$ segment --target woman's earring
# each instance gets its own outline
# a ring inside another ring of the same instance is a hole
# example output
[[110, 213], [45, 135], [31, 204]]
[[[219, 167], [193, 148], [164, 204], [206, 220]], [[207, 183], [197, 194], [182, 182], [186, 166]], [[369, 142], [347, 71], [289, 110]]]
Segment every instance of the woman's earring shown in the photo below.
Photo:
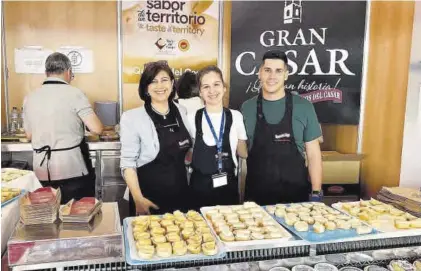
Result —
[[147, 91], [146, 96], [150, 96], [149, 91], [148, 93]]

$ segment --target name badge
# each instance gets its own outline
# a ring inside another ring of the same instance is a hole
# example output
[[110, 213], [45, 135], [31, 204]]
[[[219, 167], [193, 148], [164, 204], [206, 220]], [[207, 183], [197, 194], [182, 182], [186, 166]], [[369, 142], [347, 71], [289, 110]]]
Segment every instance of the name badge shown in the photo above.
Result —
[[213, 184], [213, 188], [215, 188], [227, 185], [228, 183], [227, 178], [227, 174], [225, 173], [220, 173], [212, 175]]

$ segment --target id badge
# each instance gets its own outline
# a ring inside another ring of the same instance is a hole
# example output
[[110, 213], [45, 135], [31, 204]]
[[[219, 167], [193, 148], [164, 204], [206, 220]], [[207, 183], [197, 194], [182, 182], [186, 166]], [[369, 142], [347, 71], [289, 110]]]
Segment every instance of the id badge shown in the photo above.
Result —
[[227, 185], [228, 183], [227, 178], [227, 174], [225, 173], [220, 173], [212, 175], [213, 184], [213, 188], [215, 188]]

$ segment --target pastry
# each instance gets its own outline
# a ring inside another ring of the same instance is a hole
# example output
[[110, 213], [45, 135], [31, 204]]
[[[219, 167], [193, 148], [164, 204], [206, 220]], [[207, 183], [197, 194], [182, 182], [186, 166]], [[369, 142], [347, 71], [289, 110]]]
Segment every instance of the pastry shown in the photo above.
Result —
[[298, 209], [299, 213], [310, 213], [311, 211], [311, 209], [305, 207], [301, 207], [299, 208]]
[[142, 240], [138, 240], [136, 243], [136, 248], [138, 249], [140, 247], [147, 245], [152, 245], [152, 243], [150, 239], [140, 239]]
[[240, 210], [236, 212], [238, 213], [236, 214], [241, 215], [250, 214], [250, 212], [246, 210]]
[[362, 234], [367, 234], [372, 232], [372, 228], [368, 226], [360, 225], [362, 226], [357, 227], [356, 232], [357, 230], [357, 234], [361, 235]]
[[170, 213], [167, 213], [163, 215], [163, 219], [166, 220], [175, 220], [175, 216], [174, 215]]
[[245, 220], [244, 223], [247, 227], [256, 226], [258, 226], [258, 223], [253, 219], [247, 219], [249, 220]]
[[366, 201], [360, 200], [360, 206], [367, 207], [371, 206], [371, 203], [368, 201]]
[[243, 223], [236, 223], [231, 226], [232, 228], [232, 229], [236, 230], [237, 229], [245, 229], [246, 227], [247, 226]]
[[313, 218], [315, 219], [315, 223], [319, 223], [324, 225], [324, 224], [328, 222], [328, 220], [323, 217], [321, 218]]
[[242, 222], [246, 220], [253, 219], [253, 216], [250, 214], [244, 214], [239, 216], [240, 221], [242, 221]]
[[276, 209], [275, 214], [275, 216], [280, 217], [284, 217], [286, 216], [286, 212], [285, 209]]
[[206, 227], [208, 226], [206, 222], [202, 221], [196, 221], [195, 220], [194, 225], [197, 227], [195, 228]]
[[286, 224], [291, 226], [295, 224], [298, 220], [298, 218], [296, 217], [291, 217], [287, 216], [286, 218], [285, 216], [285, 222]]
[[274, 206], [270, 206], [266, 207], [267, 212], [270, 214], [274, 215], [276, 210], [276, 207]]
[[359, 227], [360, 225], [361, 227], [362, 222], [357, 219], [352, 219], [351, 221], [350, 219], [351, 227], [355, 229]]
[[181, 217], [185, 217], [183, 213], [181, 211], [177, 210], [173, 212], [173, 215], [177, 218]]
[[262, 233], [264, 232], [264, 230], [262, 227], [252, 226], [251, 226], [247, 229], [251, 231], [251, 232]]
[[181, 233], [181, 234], [183, 238], [184, 239], [186, 240], [187, 239], [194, 234], [194, 232], [193, 228], [188, 228], [184, 229]]
[[148, 225], [144, 225], [136, 224], [133, 228], [133, 233], [139, 233], [146, 232], [148, 227]]
[[337, 216], [333, 215], [326, 215], [325, 218], [330, 221], [334, 221], [337, 220]]
[[211, 232], [210, 228], [208, 227], [200, 227], [196, 229], [196, 233], [204, 234], [206, 233], [210, 234]]
[[144, 239], [148, 239], [150, 238], [150, 234], [147, 232], [140, 232], [132, 234], [134, 235], [134, 239], [137, 241], [138, 240]]
[[266, 233], [275, 232], [279, 231], [278, 227], [274, 226], [269, 226], [262, 228], [264, 229]]
[[321, 216], [322, 215], [320, 211], [316, 210], [312, 210], [310, 213], [310, 215], [314, 217], [315, 216]]
[[180, 228], [179, 227], [175, 225], [170, 225], [172, 226], [168, 226], [167, 229], [167, 233], [173, 232], [178, 233], [180, 232]]
[[232, 232], [228, 231], [224, 231], [220, 233], [219, 236], [221, 239], [222, 240], [227, 242], [231, 242], [235, 240], [235, 238]]
[[264, 234], [257, 232], [252, 232], [251, 235], [251, 239], [254, 240], [263, 240], [265, 236], [264, 235]]
[[163, 219], [165, 220], [161, 220], [160, 224], [164, 227], [166, 227], [174, 225], [174, 224], [173, 220], [169, 220]]
[[207, 211], [205, 215], [206, 215], [207, 218], [212, 220], [212, 216], [220, 214], [219, 213], [219, 211], [215, 209], [210, 209], [212, 210]]
[[399, 216], [404, 214], [404, 212], [400, 210], [395, 208], [390, 208], [392, 209], [389, 209], [390, 214], [395, 216]]
[[215, 228], [215, 231], [218, 233], [225, 231], [229, 231], [232, 229], [227, 225], [223, 225], [225, 226], [222, 226]]
[[411, 220], [410, 223], [410, 227], [413, 228], [421, 228], [421, 219], [414, 219], [416, 220]]
[[337, 228], [340, 229], [349, 230], [351, 227], [351, 223], [349, 221], [339, 220], [338, 221], [336, 224], [337, 224]]
[[373, 205], [383, 205], [383, 203], [375, 199], [371, 198], [371, 200], [369, 202]]
[[222, 214], [228, 214], [233, 213], [233, 210], [229, 207], [225, 207], [227, 208], [220, 209], [219, 213], [220, 212]]
[[416, 217], [415, 216], [408, 213], [405, 213], [405, 217], [409, 220], [414, 220], [418, 218]]
[[349, 209], [349, 213], [353, 216], [358, 216], [358, 215], [360, 212], [360, 208], [357, 207]]
[[308, 231], [309, 227], [307, 223], [303, 221], [299, 221], [294, 224], [294, 227], [297, 231], [302, 232]]
[[170, 257], [172, 254], [172, 247], [170, 243], [163, 243], [161, 244], [157, 244], [156, 248], [156, 252], [159, 257]]
[[226, 221], [227, 223], [227, 224], [231, 225], [239, 223], [241, 223], [241, 221], [237, 218], [233, 218], [235, 219], [230, 219]]
[[255, 202], [244, 202], [243, 207], [244, 205], [245, 210], [246, 209], [252, 208], [259, 207]]
[[159, 216], [155, 215], [151, 216], [149, 216], [149, 218], [151, 222], [156, 221], [158, 221], [158, 223], [161, 219]]
[[218, 250], [216, 245], [215, 242], [207, 242], [202, 244], [202, 248], [203, 254], [208, 255], [206, 256], [211, 256], [217, 254]]
[[213, 234], [208, 233], [204, 233], [202, 237], [203, 242], [208, 242], [215, 241], [212, 235]]
[[166, 233], [165, 229], [160, 227], [155, 227], [151, 229], [150, 233], [153, 235], [155, 234], [162, 235]]
[[239, 215], [235, 213], [229, 213], [231, 214], [226, 214], [225, 217], [226, 220], [235, 219], [239, 219]]
[[310, 217], [302, 220], [304, 221], [310, 225], [313, 225], [315, 222], [314, 218]]
[[313, 228], [314, 232], [318, 233], [322, 233], [325, 232], [325, 226], [319, 223], [315, 223], [313, 226]]
[[187, 252], [187, 246], [185, 242], [184, 241], [180, 241], [178, 242], [174, 242], [172, 245], [174, 255], [181, 256], [186, 254]]
[[395, 227], [399, 229], [409, 229], [411, 224], [410, 225], [410, 221], [407, 221], [395, 220]]
[[191, 254], [199, 254], [201, 251], [201, 244], [196, 244], [190, 243], [192, 244], [188, 244], [187, 249]]
[[270, 232], [265, 234], [265, 239], [273, 239], [282, 238], [283, 236], [281, 232], [279, 231], [275, 232]]
[[155, 250], [154, 246], [150, 245], [146, 245], [146, 246], [139, 247], [138, 251], [138, 255], [140, 258], [147, 259], [151, 259], [153, 256], [155, 252]]
[[263, 227], [276, 226], [278, 225], [276, 222], [272, 221], [263, 221], [262, 224]]
[[329, 221], [324, 224], [324, 225], [327, 231], [328, 230], [335, 230], [336, 228], [336, 224], [334, 222], [330, 221]]
[[364, 221], [369, 221], [370, 219], [369, 215], [367, 215], [369, 214], [365, 212], [361, 212], [358, 216], [358, 218]]
[[331, 208], [326, 210], [328, 211], [328, 212], [333, 215], [339, 215], [342, 213], [338, 211]]
[[388, 210], [385, 206], [381, 205], [379, 205], [371, 207], [373, 210], [379, 213], [384, 213]]
[[235, 240], [238, 241], [246, 241], [250, 240], [250, 231], [244, 230], [246, 231], [236, 231], [235, 236]]
[[313, 203], [302, 203], [302, 205], [303, 207], [311, 209], [313, 207]]
[[159, 221], [151, 221], [149, 227], [150, 229], [155, 228], [159, 228], [161, 227], [161, 223], [160, 225]]
[[349, 220], [352, 218], [346, 215], [339, 215], [338, 214], [337, 219], [342, 220]]
[[167, 242], [166, 237], [162, 235], [156, 235], [158, 236], [153, 236], [152, 238], [152, 242], [155, 244], [163, 243]]
[[179, 234], [175, 232], [170, 232], [172, 233], [169, 233], [166, 235], [166, 239], [170, 242], [176, 242], [181, 241], [181, 238]]

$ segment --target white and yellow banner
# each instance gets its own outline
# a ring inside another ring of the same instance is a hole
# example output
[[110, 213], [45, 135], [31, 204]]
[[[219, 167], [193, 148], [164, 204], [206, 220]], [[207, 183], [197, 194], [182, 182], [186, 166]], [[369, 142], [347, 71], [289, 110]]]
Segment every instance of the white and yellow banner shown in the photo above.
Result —
[[186, 70], [196, 71], [208, 65], [216, 65], [218, 53], [218, 17], [219, 1], [198, 1], [150, 0], [148, 1], [123, 1], [122, 21], [123, 29], [123, 82], [137, 84], [143, 71], [144, 64], [153, 61], [166, 60], [177, 78]]

